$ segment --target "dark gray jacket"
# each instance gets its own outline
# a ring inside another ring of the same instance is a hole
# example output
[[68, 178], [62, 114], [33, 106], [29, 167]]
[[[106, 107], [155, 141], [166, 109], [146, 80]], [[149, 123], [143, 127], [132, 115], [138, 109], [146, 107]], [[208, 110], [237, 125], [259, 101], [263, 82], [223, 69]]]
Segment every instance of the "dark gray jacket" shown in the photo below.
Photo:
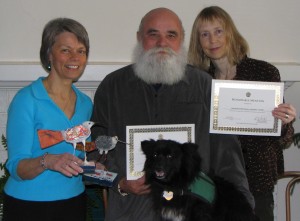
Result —
[[[225, 135], [209, 134], [209, 129], [211, 90], [211, 78], [208, 74], [188, 65], [186, 68], [186, 74], [183, 80], [178, 83], [171, 86], [162, 85], [158, 91], [151, 85], [147, 84], [137, 77], [134, 73], [132, 65], [129, 65], [106, 76], [97, 89], [94, 100], [94, 108], [92, 121], [98, 122], [107, 129], [96, 127], [93, 131], [93, 137], [103, 134], [113, 136], [118, 136], [120, 140], [126, 141], [126, 126], [133, 125], [191, 124], [195, 124], [195, 142], [200, 146], [199, 150], [203, 160], [202, 166], [204, 173], [212, 172], [229, 180], [236, 184], [242, 190], [253, 205], [253, 199], [248, 187], [248, 184], [244, 169], [244, 162], [239, 142], [235, 136]], [[150, 208], [151, 204], [147, 196], [139, 196], [133, 195], [121, 196], [117, 191], [115, 186], [109, 192], [109, 207], [106, 213], [106, 221], [144, 221], [157, 220], [154, 216]], [[119, 173], [119, 178], [126, 177], [126, 148], [124, 143], [118, 143], [115, 149], [108, 154], [107, 166], [109, 170]]]

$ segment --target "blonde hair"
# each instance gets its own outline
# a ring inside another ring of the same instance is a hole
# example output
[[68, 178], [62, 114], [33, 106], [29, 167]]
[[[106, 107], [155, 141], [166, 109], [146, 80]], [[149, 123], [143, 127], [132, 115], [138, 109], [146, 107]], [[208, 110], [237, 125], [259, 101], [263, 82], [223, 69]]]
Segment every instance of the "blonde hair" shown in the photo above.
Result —
[[227, 43], [227, 55], [228, 61], [232, 64], [237, 64], [249, 53], [249, 49], [247, 41], [243, 37], [238, 31], [232, 19], [228, 13], [220, 7], [216, 6], [212, 6], [203, 9], [197, 16], [194, 22], [192, 29], [188, 54], [188, 63], [204, 70], [208, 70], [210, 64], [210, 60], [204, 53], [200, 43], [199, 31], [199, 27], [202, 23], [207, 22], [212, 22], [216, 20], [220, 22], [224, 29], [226, 37]]

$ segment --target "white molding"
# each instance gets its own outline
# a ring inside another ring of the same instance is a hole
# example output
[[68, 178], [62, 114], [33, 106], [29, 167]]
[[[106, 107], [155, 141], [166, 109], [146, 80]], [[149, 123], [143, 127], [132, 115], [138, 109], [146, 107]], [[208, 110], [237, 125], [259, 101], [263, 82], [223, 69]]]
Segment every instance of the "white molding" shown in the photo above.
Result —
[[[42, 67], [39, 63], [22, 63], [20, 64], [16, 63], [14, 64], [9, 63], [5, 64], [0, 64], [0, 81], [32, 81], [36, 79], [41, 76], [47, 76], [48, 74]], [[83, 75], [78, 81], [101, 81], [107, 74], [111, 72], [127, 65], [126, 63], [110, 63], [106, 64], [88, 64]]]
[[[0, 84], [4, 82], [19, 82], [28, 81], [30, 82], [36, 79], [40, 76], [47, 76], [47, 74], [44, 70], [39, 63], [35, 62], [17, 63], [0, 63]], [[125, 66], [130, 63], [124, 62], [117, 62], [103, 63], [99, 62], [97, 63], [89, 63], [86, 68], [84, 73], [78, 82], [85, 82], [83, 81], [92, 82], [94, 81], [99, 82], [109, 73], [120, 68]], [[300, 64], [296, 63], [273, 63], [279, 69], [281, 76], [281, 81], [300, 81]]]

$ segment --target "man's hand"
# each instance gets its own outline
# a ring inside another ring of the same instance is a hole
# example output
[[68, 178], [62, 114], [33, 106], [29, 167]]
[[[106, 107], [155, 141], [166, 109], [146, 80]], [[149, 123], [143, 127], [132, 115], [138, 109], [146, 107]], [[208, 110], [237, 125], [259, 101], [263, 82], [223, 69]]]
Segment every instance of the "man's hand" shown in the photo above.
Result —
[[131, 194], [142, 195], [150, 193], [150, 185], [146, 184], [145, 183], [145, 176], [142, 177], [136, 180], [127, 180], [124, 178], [121, 179], [119, 183], [120, 189], [124, 192]]

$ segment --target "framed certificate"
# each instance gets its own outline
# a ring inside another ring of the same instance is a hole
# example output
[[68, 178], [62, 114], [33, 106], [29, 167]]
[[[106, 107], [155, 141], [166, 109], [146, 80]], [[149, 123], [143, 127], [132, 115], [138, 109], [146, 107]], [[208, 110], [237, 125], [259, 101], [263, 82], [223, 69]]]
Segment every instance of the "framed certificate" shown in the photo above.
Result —
[[176, 141], [181, 143], [190, 142], [195, 142], [194, 124], [178, 124], [174, 125], [152, 125], [130, 126], [126, 126], [126, 143], [129, 145], [126, 145], [127, 179], [130, 180], [134, 180], [139, 178], [143, 175], [143, 171], [145, 160], [145, 156], [141, 149], [141, 142], [145, 140], [149, 140], [151, 139], [155, 140], [162, 139], [168, 139]]
[[280, 136], [281, 130], [281, 121], [272, 116], [272, 110], [281, 103], [283, 102], [283, 93], [284, 83], [280, 82], [268, 82], [246, 81], [224, 80], [213, 80], [212, 83], [211, 106], [210, 123], [210, 132], [213, 133], [232, 134], [245, 135], [272, 136]]

